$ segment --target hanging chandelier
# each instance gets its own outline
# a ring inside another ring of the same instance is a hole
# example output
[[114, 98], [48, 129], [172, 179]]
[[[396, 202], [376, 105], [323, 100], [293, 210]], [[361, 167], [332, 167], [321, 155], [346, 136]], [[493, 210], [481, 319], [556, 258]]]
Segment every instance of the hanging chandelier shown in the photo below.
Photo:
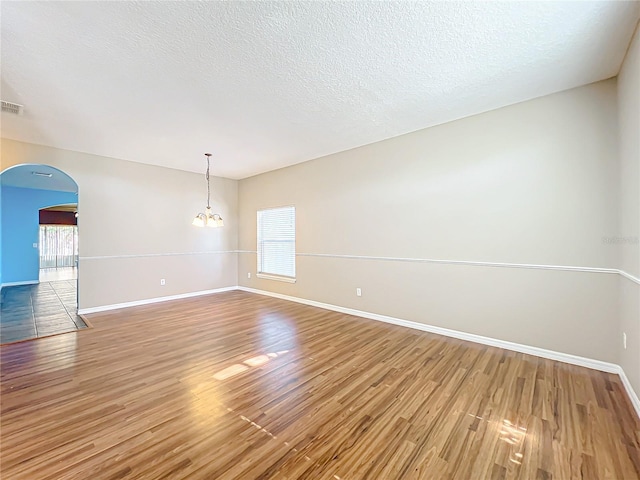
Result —
[[210, 205], [210, 161], [211, 153], [205, 153], [207, 164], [206, 176], [207, 186], [207, 205], [204, 213], [198, 213], [192, 223], [194, 226], [203, 227], [205, 226], [213, 228], [219, 227], [223, 227], [224, 223], [222, 217], [218, 214], [213, 214]]

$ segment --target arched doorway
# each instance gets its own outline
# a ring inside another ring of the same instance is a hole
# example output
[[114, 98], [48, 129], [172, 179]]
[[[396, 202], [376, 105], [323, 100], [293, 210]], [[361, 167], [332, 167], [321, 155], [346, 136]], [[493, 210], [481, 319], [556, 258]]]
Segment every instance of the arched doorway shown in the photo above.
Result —
[[78, 249], [77, 202], [59, 205], [53, 205], [39, 210], [39, 223], [40, 227], [39, 236], [40, 273], [39, 277], [40, 281], [77, 280]]
[[[51, 166], [40, 164], [21, 164], [9, 168], [0, 173], [0, 209], [2, 213], [0, 228], [0, 308], [2, 315], [0, 319], [0, 343], [6, 343], [73, 331], [87, 326], [77, 314], [77, 292], [79, 268], [75, 269], [74, 277], [65, 279], [51, 277], [41, 280], [41, 267], [48, 267], [43, 261], [42, 211], [57, 205], [73, 206], [75, 215], [78, 204], [78, 185], [73, 178], [61, 170]], [[49, 227], [51, 232], [56, 233], [53, 222]], [[77, 234], [71, 236], [73, 242], [79, 238]]]

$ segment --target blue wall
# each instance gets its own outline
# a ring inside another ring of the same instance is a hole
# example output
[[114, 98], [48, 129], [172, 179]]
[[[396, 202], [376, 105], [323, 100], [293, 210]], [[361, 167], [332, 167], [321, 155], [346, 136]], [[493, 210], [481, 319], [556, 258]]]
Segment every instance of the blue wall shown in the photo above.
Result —
[[0, 290], [2, 287], [2, 185], [0, 181]]
[[0, 278], [3, 284], [22, 282], [37, 281], [39, 277], [39, 250], [32, 245], [39, 243], [39, 209], [55, 205], [77, 203], [77, 193], [2, 186], [0, 195], [1, 225], [0, 248], [1, 270]]

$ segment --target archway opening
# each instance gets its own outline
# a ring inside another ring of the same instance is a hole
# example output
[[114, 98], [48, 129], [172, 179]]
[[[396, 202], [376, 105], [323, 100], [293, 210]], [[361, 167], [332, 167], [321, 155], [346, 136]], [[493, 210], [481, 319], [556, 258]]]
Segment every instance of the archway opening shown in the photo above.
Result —
[[39, 214], [39, 263], [40, 271], [39, 278], [40, 282], [47, 281], [77, 280], [78, 251], [77, 202], [68, 204], [56, 205], [40, 209]]
[[[52, 166], [40, 164], [21, 164], [9, 168], [0, 173], [0, 208], [1, 212], [0, 235], [0, 308], [2, 315], [0, 322], [0, 335], [2, 344], [33, 338], [68, 332], [87, 327], [84, 321], [77, 315], [79, 266], [77, 259], [77, 246], [79, 235], [76, 217], [78, 210], [78, 185], [70, 175]], [[55, 218], [67, 217], [66, 222], [76, 225], [57, 225]], [[69, 214], [63, 212], [71, 208], [74, 222], [68, 221]], [[63, 268], [68, 278], [61, 278]], [[47, 269], [48, 276], [43, 276], [43, 270]]]

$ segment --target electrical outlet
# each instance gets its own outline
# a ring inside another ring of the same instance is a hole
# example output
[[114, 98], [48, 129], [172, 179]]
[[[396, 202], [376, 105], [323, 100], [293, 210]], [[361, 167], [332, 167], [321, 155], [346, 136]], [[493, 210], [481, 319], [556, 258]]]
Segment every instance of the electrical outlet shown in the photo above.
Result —
[[247, 278], [251, 278], [251, 274], [249, 271], [247, 274]]
[[38, 247], [38, 243], [34, 243], [32, 244], [33, 248], [37, 249]]
[[163, 286], [164, 286], [166, 282], [165, 281], [164, 277], [163, 279], [160, 279], [160, 285]]
[[362, 292], [361, 288], [356, 288], [356, 295], [360, 297], [361, 295], [362, 297]]
[[627, 338], [626, 333], [623, 332], [623, 348], [626, 349], [627, 349]]

